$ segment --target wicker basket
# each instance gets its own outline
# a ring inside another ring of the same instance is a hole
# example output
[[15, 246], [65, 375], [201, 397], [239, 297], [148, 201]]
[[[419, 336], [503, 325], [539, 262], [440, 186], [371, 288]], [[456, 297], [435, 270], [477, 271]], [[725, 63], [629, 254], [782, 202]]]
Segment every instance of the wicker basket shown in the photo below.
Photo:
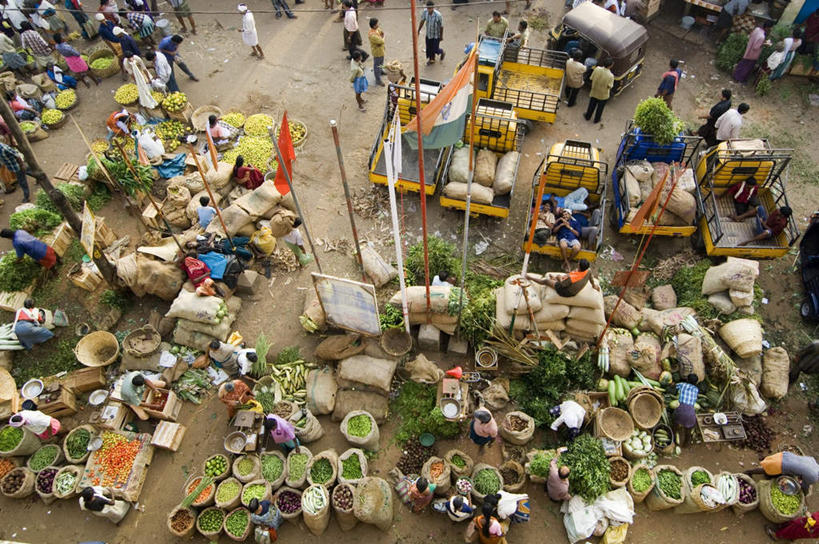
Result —
[[651, 394], [643, 393], [645, 394], [639, 394], [633, 397], [628, 404], [629, 411], [637, 427], [643, 430], [650, 430], [658, 423], [662, 415], [664, 408], [664, 404]]
[[106, 331], [95, 331], [82, 338], [75, 347], [74, 352], [79, 362], [88, 367], [101, 367], [108, 366], [116, 360], [119, 354], [120, 349], [119, 342], [114, 335]]
[[306, 124], [300, 121], [293, 119], [289, 119], [288, 121], [290, 125], [296, 124], [301, 125], [304, 129], [304, 134], [300, 139], [292, 141], [294, 147], [299, 148], [303, 146], [307, 139], [308, 135], [308, 129]]
[[71, 105], [64, 108], [57, 108], [61, 110], [65, 112], [74, 109], [78, 104], [80, 100], [79, 96], [80, 95], [75, 92], [75, 99], [73, 103]]
[[[53, 130], [59, 128], [60, 128], [65, 125], [68, 121], [68, 117], [64, 112], [61, 120], [53, 124], [47, 124], [43, 123], [43, 126], [49, 130]], [[63, 111], [61, 110], [56, 110], [59, 111]]]
[[619, 441], [624, 441], [634, 432], [634, 423], [629, 413], [621, 409], [613, 407], [610, 407], [598, 412], [595, 422], [597, 431], [599, 435], [604, 436], [612, 440]]
[[[102, 78], [107, 78], [117, 74], [120, 70], [120, 66], [118, 60], [112, 51], [108, 49], [99, 49], [89, 55], [87, 63], [91, 72], [95, 77]], [[113, 58], [114, 62], [107, 69], [96, 69], [91, 66], [92, 62], [100, 58], [105, 58], [108, 57]]]
[[385, 352], [394, 357], [400, 357], [408, 353], [412, 349], [413, 341], [412, 336], [406, 333], [404, 329], [396, 328], [390, 328], [383, 332], [380, 341], [380, 345]]
[[67, 443], [69, 438], [75, 433], [81, 430], [87, 430], [90, 434], [89, 442], [97, 434], [95, 428], [90, 425], [81, 425], [71, 430], [65, 437], [63, 444], [63, 452], [66, 460], [70, 463], [84, 463], [90, 455], [90, 452], [86, 450], [84, 454], [78, 458], [74, 458], [70, 456]]
[[191, 116], [191, 124], [196, 131], [204, 132], [207, 128], [208, 124], [208, 118], [210, 115], [214, 115], [218, 118], [222, 116], [222, 111], [219, 107], [211, 105], [204, 105], [194, 110]]
[[[59, 470], [55, 476], [55, 485], [53, 491], [54, 496], [58, 499], [69, 499], [77, 495], [77, 488], [84, 472], [84, 467], [80, 465], [68, 465], [59, 469]], [[74, 486], [70, 491], [63, 493], [59, 493], [56, 489], [56, 480], [64, 473], [71, 473], [75, 474], [76, 478]]]

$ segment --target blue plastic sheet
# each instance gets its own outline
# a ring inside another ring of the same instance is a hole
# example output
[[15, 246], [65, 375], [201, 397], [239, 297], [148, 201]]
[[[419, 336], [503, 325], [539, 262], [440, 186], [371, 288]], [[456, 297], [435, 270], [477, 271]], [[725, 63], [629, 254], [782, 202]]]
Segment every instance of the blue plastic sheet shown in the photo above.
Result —
[[185, 161], [186, 153], [181, 153], [176, 155], [173, 159], [169, 159], [165, 161], [159, 166], [155, 167], [162, 178], [167, 179], [184, 174], [185, 168]]

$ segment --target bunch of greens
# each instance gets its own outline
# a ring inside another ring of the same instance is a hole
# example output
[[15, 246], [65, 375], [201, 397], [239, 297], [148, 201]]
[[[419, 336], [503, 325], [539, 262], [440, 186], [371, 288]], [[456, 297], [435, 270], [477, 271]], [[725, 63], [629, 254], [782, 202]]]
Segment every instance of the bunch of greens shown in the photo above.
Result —
[[131, 301], [129, 297], [122, 293], [108, 289], [104, 291], [100, 297], [100, 302], [112, 308], [118, 309], [122, 311], [126, 311], [130, 305]]
[[388, 303], [379, 314], [380, 328], [383, 331], [393, 328], [404, 328], [404, 322], [402, 310]]
[[0, 291], [9, 292], [20, 291], [28, 287], [38, 276], [41, 270], [40, 266], [26, 255], [20, 262], [17, 262], [16, 255], [13, 251], [4, 255], [0, 260]]
[[660, 145], [666, 145], [672, 142], [677, 135], [683, 130], [683, 123], [672, 111], [662, 98], [647, 98], [640, 102], [635, 110], [634, 121], [635, 125], [640, 128], [643, 132], [651, 135], [656, 143]]
[[476, 273], [471, 271], [467, 271], [465, 282], [465, 286], [469, 299], [461, 315], [459, 327], [459, 336], [470, 343], [477, 350], [488, 338], [493, 327], [496, 302], [495, 291], [503, 282], [486, 275]]
[[9, 218], [9, 225], [12, 230], [23, 229], [35, 236], [43, 236], [53, 231], [62, 221], [61, 216], [57, 214], [41, 208], [36, 207], [13, 213]]
[[682, 481], [680, 476], [672, 470], [664, 469], [657, 474], [657, 484], [664, 495], [670, 498], [678, 500], [682, 497], [681, 492]]
[[301, 360], [300, 349], [298, 346], [291, 346], [283, 348], [276, 357], [275, 361], [275, 365], [282, 365], [287, 364]]
[[550, 408], [560, 404], [561, 396], [568, 391], [594, 388], [597, 380], [597, 371], [589, 350], [578, 361], [574, 361], [551, 345], [538, 354], [539, 363], [529, 373], [511, 382], [510, 396], [526, 413], [535, 419], [536, 425], [541, 426], [548, 424], [554, 419], [549, 413]]
[[741, 60], [746, 48], [749, 37], [747, 34], [739, 33], [731, 33], [719, 47], [717, 52], [715, 64], [717, 68], [725, 72], [732, 72], [736, 64]]
[[691, 484], [694, 488], [702, 484], [711, 483], [711, 479], [708, 474], [708, 473], [702, 470], [698, 470], [691, 474]]
[[459, 435], [461, 430], [461, 423], [446, 420], [441, 411], [436, 405], [436, 386], [429, 385], [408, 381], [401, 388], [397, 397], [392, 402], [390, 408], [391, 413], [397, 415], [400, 419], [400, 426], [395, 434], [395, 439], [398, 443], [402, 444], [427, 432], [439, 438], [453, 438]]
[[[436, 236], [429, 236], [428, 245], [430, 282], [434, 275], [444, 273], [459, 279], [460, 263], [456, 253], [456, 246]], [[425, 280], [425, 268], [423, 240], [409, 247], [407, 258], [405, 262], [405, 267], [409, 274], [408, 280], [415, 285], [423, 285]]]
[[310, 472], [310, 476], [313, 482], [319, 484], [323, 484], [329, 481], [333, 476], [333, 467], [330, 462], [325, 456], [313, 463]]
[[555, 450], [548, 450], [543, 452], [540, 452], [533, 456], [529, 464], [529, 469], [533, 475], [545, 478], [549, 476], [551, 460], [555, 455]]
[[474, 482], [475, 490], [484, 495], [495, 494], [501, 489], [502, 483], [497, 473], [492, 469], [486, 468], [481, 470], [475, 475]]
[[94, 188], [90, 196], [86, 200], [90, 209], [95, 212], [101, 209], [111, 200], [111, 194], [106, 185], [102, 183], [97, 183]]
[[[694, 309], [698, 317], [706, 320], [718, 318], [727, 321], [742, 318], [748, 318], [761, 319], [757, 313], [749, 315], [736, 312], [728, 316], [721, 315], [708, 301], [707, 297], [702, 295], [701, 289], [704, 277], [712, 262], [707, 258], [689, 266], [681, 267], [674, 275], [671, 280], [671, 284], [677, 296], [677, 302], [679, 307], [690, 307]], [[754, 305], [756, 309], [756, 302], [761, 299], [762, 293], [761, 288], [755, 284], [754, 289]]]
[[638, 493], [641, 493], [645, 491], [651, 486], [652, 480], [650, 472], [645, 468], [641, 468], [634, 472], [631, 481], [631, 485], [634, 491]]
[[[135, 161], [131, 161], [131, 166], [137, 173], [139, 179], [135, 179], [131, 169], [123, 160], [111, 160], [104, 156], [100, 156], [100, 160], [112, 178], [123, 187], [126, 193], [130, 196], [134, 196], [138, 191], [149, 192], [153, 186], [154, 181], [153, 172], [153, 168], [150, 166], [141, 165]], [[92, 156], [87, 163], [89, 177], [94, 178], [99, 175], [99, 164]]]
[[[75, 211], [82, 211], [85, 199], [85, 190], [83, 186], [75, 184], [65, 183], [61, 183], [56, 186], [57, 190], [63, 194], [68, 202]], [[39, 190], [35, 197], [35, 203], [37, 207], [61, 215], [56, 206], [45, 191]]]
[[561, 455], [559, 464], [569, 466], [571, 471], [570, 480], [570, 492], [574, 495], [580, 495], [586, 502], [590, 503], [609, 490], [610, 465], [600, 439], [585, 434], [578, 437], [568, 446], [568, 450]]

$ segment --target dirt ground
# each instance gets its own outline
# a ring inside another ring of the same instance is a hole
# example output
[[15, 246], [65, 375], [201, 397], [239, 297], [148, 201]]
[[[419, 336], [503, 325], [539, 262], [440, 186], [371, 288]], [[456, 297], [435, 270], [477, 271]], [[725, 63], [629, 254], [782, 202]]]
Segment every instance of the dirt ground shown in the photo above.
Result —
[[[304, 121], [311, 133], [295, 164], [295, 181], [313, 237], [328, 241], [351, 238], [328, 121], [337, 119], [347, 174], [353, 191], [370, 191], [366, 162], [382, 118], [385, 96], [380, 87], [371, 86], [367, 113], [358, 113], [347, 78], [348, 64], [341, 50], [341, 27], [327, 11], [301, 12], [297, 21], [277, 20], [270, 14], [256, 14], [261, 44], [267, 55], [263, 62], [252, 58], [237, 33], [240, 15], [197, 16], [199, 35], [188, 37], [180, 52], [202, 82], [193, 83], [177, 70], [179, 83], [194, 105], [217, 104], [224, 110], [236, 108], [248, 114], [264, 111], [279, 116], [287, 108], [290, 117]], [[649, 26], [650, 37], [643, 77], [607, 106], [601, 125], [592, 125], [581, 118], [587, 97], [584, 90], [575, 109], [561, 107], [555, 125], [539, 125], [527, 136], [510, 217], [505, 221], [473, 219], [471, 245], [480, 240], [479, 233], [493, 241], [487, 254], [505, 254], [519, 260], [519, 245], [533, 173], [551, 144], [569, 138], [589, 141], [603, 150], [604, 159], [612, 163], [621, 134], [637, 103], [654, 92], [669, 57], [685, 59], [685, 73], [673, 105], [682, 118], [697, 126], [697, 116], [705, 113], [725, 85], [735, 90], [735, 102], [749, 101], [748, 129], [769, 134], [776, 146], [795, 147], [802, 158], [788, 182], [790, 201], [802, 226], [819, 203], [815, 165], [817, 108], [809, 106], [807, 95], [818, 91], [805, 82], [782, 81], [763, 99], [714, 70], [711, 40], [696, 31], [684, 37], [676, 26], [682, 6], [669, 3], [668, 12]], [[183, 483], [211, 453], [221, 451], [228, 418], [221, 404], [212, 398], [197, 407], [186, 403], [180, 419], [189, 429], [178, 453], [156, 452], [137, 510], [118, 527], [80, 512], [73, 500], [45, 506], [38, 500], [0, 501], [0, 538], [31, 543], [102, 541], [111, 543], [175, 541], [165, 527], [167, 513], [181, 500]], [[262, 332], [274, 341], [273, 350], [296, 344], [308, 358], [317, 339], [306, 335], [297, 322], [310, 281], [309, 271], [275, 274], [267, 290], [244, 302], [238, 329], [249, 339]], [[756, 511], [740, 519], [729, 510], [711, 515], [684, 516], [649, 512], [639, 505], [628, 542], [676, 541], [683, 534], [690, 541], [766, 543], [763, 517]], [[397, 505], [394, 526], [386, 534], [363, 524], [344, 534], [333, 520], [323, 537], [314, 537], [301, 525], [284, 524], [279, 541], [324, 542], [459, 542], [463, 528], [432, 512], [416, 516]], [[760, 283], [770, 302], [764, 309], [767, 339], [792, 349], [815, 336], [815, 329], [801, 325], [795, 305], [801, 300], [801, 285], [792, 268], [795, 253], [763, 265]], [[476, 18], [482, 25], [495, 6], [483, 5], [442, 10], [446, 26], [446, 63], [420, 68], [424, 78], [446, 80], [460, 60], [464, 44], [474, 40]], [[776, 445], [799, 442], [806, 451], [817, 451], [816, 422], [804, 408], [808, 396], [795, 387], [787, 401], [773, 410], [769, 422], [778, 432]], [[532, 522], [512, 528], [508, 542], [565, 541], [565, 532], [558, 510], [539, 486], [528, 485], [532, 508]], [[112, 95], [121, 82], [115, 77], [92, 89], [80, 89], [81, 104], [72, 112], [89, 139], [104, 136], [104, 118], [115, 108]], [[662, 460], [682, 467], [698, 464], [712, 470], [744, 470], [759, 459], [753, 451], [699, 445], [688, 448], [680, 458]], [[364, 6], [360, 18], [364, 30], [367, 17], [377, 16], [387, 34], [387, 57], [411, 65], [409, 16], [406, 10], [387, 10]], [[86, 151], [76, 131], [69, 125], [34, 146], [45, 169], [53, 174], [63, 162], [83, 163]], [[442, 209], [434, 198], [429, 198], [429, 232], [461, 244], [464, 214]], [[386, 256], [392, 253], [387, 215], [372, 219], [356, 218], [360, 233]], [[631, 261], [637, 240], [607, 232], [605, 243], [626, 258], [621, 262], [604, 256], [595, 264], [607, 275]], [[371, 464], [371, 474], [385, 476], [401, 453], [389, 440], [395, 423], [391, 421], [381, 428], [381, 450]], [[354, 278], [358, 275], [351, 256], [318, 250], [324, 272]], [[117, 198], [101, 212], [117, 234], [140, 234]], [[407, 216], [405, 236], [408, 245], [420, 238], [419, 196], [410, 194], [402, 198]], [[119, 324], [120, 331], [138, 327], [153, 307], [163, 312], [168, 304], [145, 298]], [[327, 435], [309, 447], [313, 451], [348, 448], [335, 423], [321, 417]], [[551, 27], [564, 13], [560, 0], [536, 0], [531, 11]], [[652, 262], [690, 247], [685, 239], [658, 239], [649, 253]], [[479, 455], [466, 436], [436, 445], [442, 453], [456, 444], [473, 456]], [[22, 196], [18, 192], [8, 196], [0, 213], [4, 222]], [[500, 445], [494, 445], [479, 458], [493, 464], [501, 461]], [[204, 10], [225, 9], [221, 2], [199, 0], [192, 7]], [[70, 286], [65, 304], [73, 304], [87, 294]], [[534, 269], [557, 269], [557, 262], [536, 258]], [[546, 32], [533, 32], [531, 46], [544, 47]], [[523, 4], [516, 2], [510, 22], [516, 25]], [[444, 366], [458, 360], [431, 355]], [[252, 2], [250, 8], [269, 9], [267, 2]], [[538, 445], [550, 437], [538, 435], [532, 445]], [[808, 502], [814, 510], [819, 503], [814, 495]]]

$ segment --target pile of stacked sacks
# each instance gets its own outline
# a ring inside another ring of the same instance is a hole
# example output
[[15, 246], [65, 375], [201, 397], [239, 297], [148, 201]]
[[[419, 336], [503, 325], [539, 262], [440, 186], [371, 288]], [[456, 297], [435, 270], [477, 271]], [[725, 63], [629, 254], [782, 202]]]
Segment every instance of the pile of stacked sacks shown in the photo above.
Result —
[[[655, 186], [665, 178], [665, 182], [659, 196], [659, 203], [664, 204], [668, 198], [667, 209], [660, 218], [659, 225], [668, 226], [682, 226], [693, 225], [696, 215], [696, 200], [694, 196], [696, 189], [696, 183], [693, 171], [690, 167], [684, 170], [676, 169], [675, 176], [679, 177], [672, 193], [671, 191], [672, 183], [671, 172], [668, 164], [660, 162], [649, 162], [645, 160], [628, 162], [624, 167], [623, 177], [627, 192], [630, 209], [626, 223], [630, 223], [642, 205], [648, 198]], [[653, 218], [647, 217], [646, 221], [651, 222]]]
[[[578, 294], [572, 297], [562, 297], [552, 288], [529, 280], [518, 275], [508, 277], [503, 286], [496, 289], [496, 322], [501, 328], [519, 331], [538, 331], [542, 334], [546, 329], [556, 333], [563, 332], [578, 341], [594, 341], [602, 332], [606, 322], [604, 311], [604, 299], [596, 280], [592, 279]], [[563, 275], [559, 273], [546, 273], [545, 278], [558, 279]], [[530, 277], [540, 278], [542, 276], [530, 274]]]
[[173, 334], [174, 343], [190, 347], [202, 351], [206, 350], [212, 340], [227, 341], [243, 301], [238, 296], [229, 296], [225, 299], [215, 296], [201, 296], [196, 293], [191, 282], [186, 282], [164, 317], [176, 319], [176, 324]]
[[746, 314], [753, 314], [754, 286], [755, 280], [759, 275], [759, 261], [729, 257], [726, 262], [720, 265], [712, 266], [707, 270], [703, 280], [701, 291], [703, 295], [708, 296], [709, 303], [722, 313], [729, 314], [739, 311]]
[[[476, 154], [472, 190], [472, 198], [476, 203], [491, 204], [496, 196], [510, 193], [513, 188], [519, 156], [518, 151], [510, 151], [498, 158], [498, 154], [488, 149], [479, 149]], [[467, 186], [469, 167], [469, 146], [465, 145], [454, 152], [448, 175], [448, 182], [444, 188], [444, 194], [451, 198], [465, 200], [467, 195]]]

